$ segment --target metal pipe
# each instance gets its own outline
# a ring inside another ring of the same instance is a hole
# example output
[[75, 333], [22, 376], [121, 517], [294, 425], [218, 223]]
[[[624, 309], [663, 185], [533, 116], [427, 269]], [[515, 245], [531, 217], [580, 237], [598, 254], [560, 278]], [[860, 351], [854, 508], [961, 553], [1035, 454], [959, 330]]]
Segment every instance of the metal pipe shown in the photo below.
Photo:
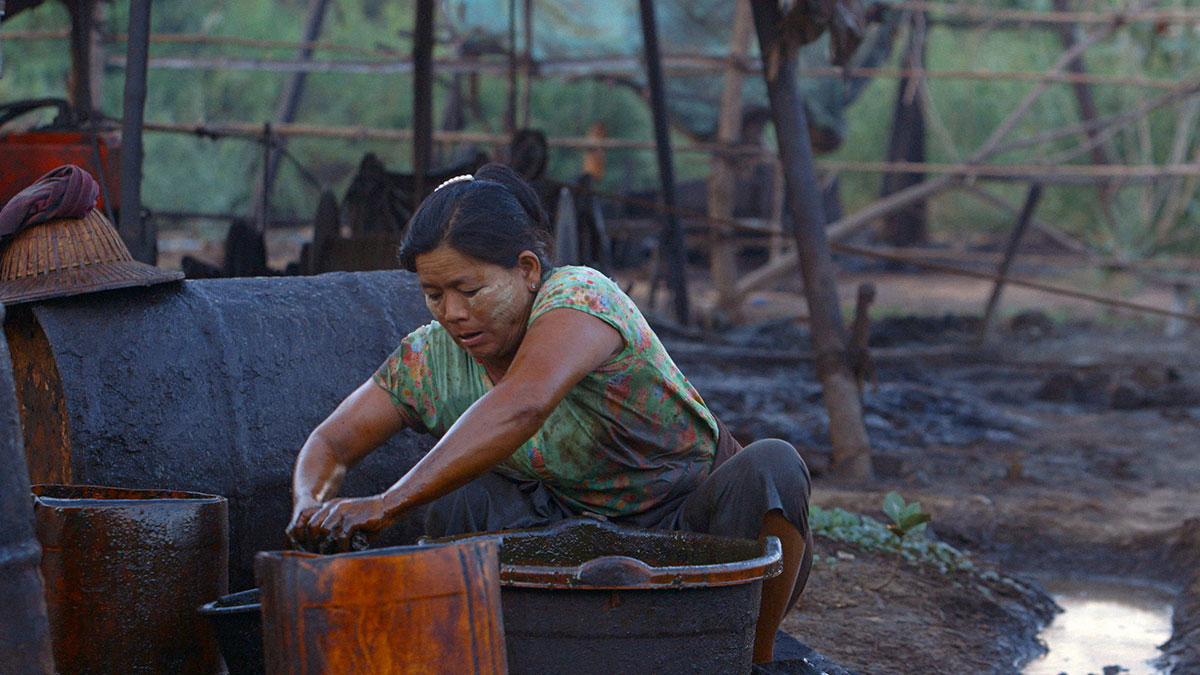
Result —
[[[6, 337], [0, 332], [0, 670], [15, 675], [47, 675], [54, 672], [49, 630], [42, 580], [38, 570], [41, 557], [41, 548], [34, 534], [29, 481], [23, 449], [23, 441], [12, 367]], [[0, 305], [0, 323], [4, 316], [4, 309]]]
[[419, 204], [425, 193], [425, 178], [431, 169], [433, 126], [433, 64], [432, 60], [434, 44], [435, 18], [434, 0], [417, 0], [414, 33], [413, 60], [414, 70], [413, 119], [414, 140], [413, 153], [414, 202]]
[[[651, 92], [657, 158], [664, 201], [668, 209], [675, 209], [675, 184], [667, 116], [665, 92], [653, 0], [639, 0], [647, 71]], [[685, 259], [683, 235], [677, 218], [672, 212], [668, 211], [660, 238], [660, 247], [665, 250], [668, 263], [667, 281], [673, 293], [676, 321], [687, 326], [689, 316], [689, 301], [684, 273]]]
[[142, 132], [147, 85], [147, 71], [151, 0], [130, 0], [122, 121], [120, 200], [121, 207], [119, 231], [134, 259], [149, 264], [157, 264], [157, 232], [152, 221], [142, 218], [141, 190], [143, 155]]

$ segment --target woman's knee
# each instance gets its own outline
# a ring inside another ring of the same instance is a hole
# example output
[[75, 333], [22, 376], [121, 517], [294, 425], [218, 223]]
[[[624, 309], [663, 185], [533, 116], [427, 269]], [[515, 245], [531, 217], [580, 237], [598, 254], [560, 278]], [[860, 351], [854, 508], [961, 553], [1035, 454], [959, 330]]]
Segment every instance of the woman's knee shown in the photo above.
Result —
[[801, 491], [806, 503], [811, 491], [811, 480], [809, 471], [803, 459], [793, 445], [781, 439], [763, 439], [749, 444], [729, 461], [739, 460], [741, 471], [762, 476], [766, 480], [777, 483], [782, 482], [789, 492]]

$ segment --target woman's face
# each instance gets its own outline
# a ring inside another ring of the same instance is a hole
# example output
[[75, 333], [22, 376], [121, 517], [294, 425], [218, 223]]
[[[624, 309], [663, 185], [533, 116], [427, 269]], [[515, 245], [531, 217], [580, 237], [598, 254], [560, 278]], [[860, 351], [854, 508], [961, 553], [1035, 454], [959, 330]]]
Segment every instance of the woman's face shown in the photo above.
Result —
[[415, 256], [416, 270], [428, 307], [436, 320], [448, 331], [457, 344], [477, 359], [506, 369], [522, 340], [535, 294], [530, 285], [540, 284], [541, 266], [536, 256], [528, 251], [521, 253], [516, 267], [510, 269], [463, 254], [448, 245], [442, 245], [432, 251]]

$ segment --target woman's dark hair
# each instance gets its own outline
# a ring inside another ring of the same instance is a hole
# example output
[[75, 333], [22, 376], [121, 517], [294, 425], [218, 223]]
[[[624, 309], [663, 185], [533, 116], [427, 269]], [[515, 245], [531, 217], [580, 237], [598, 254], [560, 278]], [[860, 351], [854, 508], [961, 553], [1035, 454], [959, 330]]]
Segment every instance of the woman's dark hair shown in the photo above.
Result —
[[489, 163], [477, 170], [472, 179], [453, 182], [437, 189], [424, 200], [411, 219], [399, 250], [399, 260], [402, 268], [416, 272], [415, 260], [418, 255], [429, 252], [444, 244], [463, 254], [510, 269], [516, 266], [520, 252], [528, 250], [538, 255], [544, 274], [548, 274], [551, 268], [548, 218], [534, 190], [511, 169], [501, 164]]

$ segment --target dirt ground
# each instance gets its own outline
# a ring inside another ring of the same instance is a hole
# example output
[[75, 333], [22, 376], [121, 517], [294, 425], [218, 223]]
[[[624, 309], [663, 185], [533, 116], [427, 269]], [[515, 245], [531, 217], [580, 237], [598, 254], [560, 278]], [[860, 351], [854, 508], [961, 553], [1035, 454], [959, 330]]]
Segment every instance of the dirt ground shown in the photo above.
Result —
[[[814, 471], [814, 503], [885, 518], [879, 508], [886, 492], [894, 489], [932, 514], [931, 535], [972, 554], [977, 563], [1024, 580], [1038, 574], [1103, 576], [1153, 582], [1179, 590], [1191, 584], [1193, 593], [1178, 596], [1171, 653], [1176, 674], [1200, 672], [1199, 576], [1190, 576], [1200, 560], [1200, 493], [1194, 486], [1200, 471], [1200, 374], [1200, 335], [1194, 325], [1179, 338], [1164, 338], [1161, 320], [1133, 320], [1087, 305], [1014, 294], [988, 345], [974, 346], [986, 284], [908, 273], [845, 277], [843, 290], [866, 278], [875, 282], [885, 303], [872, 331], [877, 376], [864, 393], [864, 414], [874, 450], [876, 478], [865, 485], [842, 485], [828, 476], [828, 440], [816, 377], [804, 352], [809, 348], [799, 297], [784, 291], [756, 305], [765, 312], [752, 327], [710, 332], [700, 343], [680, 334], [664, 338], [681, 367], [740, 440], [779, 435], [795, 443]], [[844, 668], [860, 673], [1013, 673], [1038, 652], [1037, 630], [1054, 612], [1036, 581], [1025, 591], [903, 563], [889, 582], [896, 560], [840, 541], [817, 539], [818, 562], [800, 606], [787, 618], [784, 628]], [[1167, 298], [1147, 290], [1139, 300], [1167, 307]], [[926, 315], [906, 315], [909, 303]]]

